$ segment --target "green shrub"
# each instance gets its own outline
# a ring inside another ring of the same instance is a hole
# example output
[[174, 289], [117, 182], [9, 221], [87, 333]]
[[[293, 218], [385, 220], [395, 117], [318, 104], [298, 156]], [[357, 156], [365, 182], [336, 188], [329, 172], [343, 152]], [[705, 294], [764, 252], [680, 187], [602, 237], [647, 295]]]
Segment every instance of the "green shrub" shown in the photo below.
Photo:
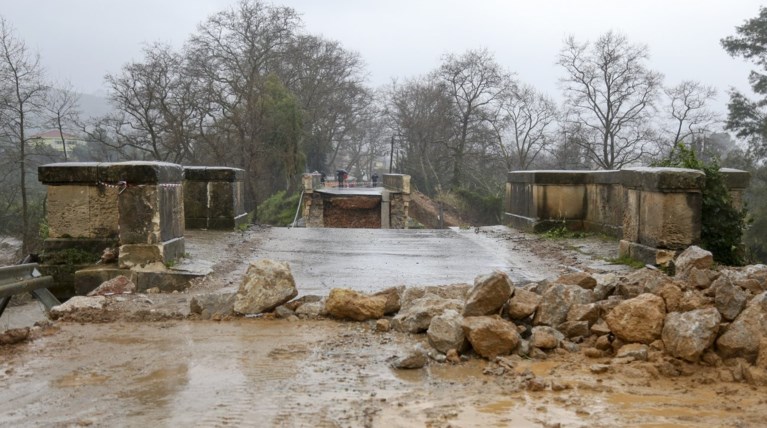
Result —
[[499, 196], [493, 195], [482, 194], [466, 189], [458, 189], [455, 193], [461, 201], [465, 204], [468, 216], [474, 222], [479, 225], [493, 225], [500, 224], [503, 211], [503, 198]]
[[293, 222], [300, 196], [299, 194], [287, 195], [285, 191], [281, 191], [274, 194], [257, 207], [257, 213], [258, 223], [276, 226], [288, 226]]
[[715, 261], [727, 265], [741, 265], [745, 263], [742, 241], [743, 233], [747, 226], [746, 215], [746, 209], [739, 210], [733, 206], [733, 202], [731, 198], [717, 160], [707, 163], [697, 159], [693, 150], [687, 147], [683, 143], [679, 143], [670, 154], [669, 158], [656, 164], [656, 166], [696, 169], [704, 172], [706, 176], [702, 195], [703, 199], [702, 208], [702, 215], [701, 246], [713, 253]]

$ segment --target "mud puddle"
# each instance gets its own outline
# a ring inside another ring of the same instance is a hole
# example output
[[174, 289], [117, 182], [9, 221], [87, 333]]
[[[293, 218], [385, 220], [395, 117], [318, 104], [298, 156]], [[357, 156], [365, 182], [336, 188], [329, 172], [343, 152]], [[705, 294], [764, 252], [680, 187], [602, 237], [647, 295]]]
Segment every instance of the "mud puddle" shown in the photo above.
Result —
[[[641, 375], [641, 370], [594, 375], [587, 371], [587, 364], [579, 354], [552, 355], [546, 360], [517, 360], [509, 370], [498, 372], [497, 364], [475, 358], [457, 365], [433, 362], [423, 369], [410, 371], [394, 370], [389, 365], [391, 357], [424, 338], [396, 333], [375, 333], [368, 324], [325, 321], [298, 321], [241, 320], [227, 323], [176, 321], [156, 323], [62, 324], [60, 332], [23, 345], [0, 349], [0, 426], [95, 426], [379, 426], [383, 427], [560, 426], [759, 426], [767, 416], [766, 391], [740, 384], [705, 384], [706, 373], [670, 380]], [[521, 379], [538, 378], [549, 387], [531, 391]]]

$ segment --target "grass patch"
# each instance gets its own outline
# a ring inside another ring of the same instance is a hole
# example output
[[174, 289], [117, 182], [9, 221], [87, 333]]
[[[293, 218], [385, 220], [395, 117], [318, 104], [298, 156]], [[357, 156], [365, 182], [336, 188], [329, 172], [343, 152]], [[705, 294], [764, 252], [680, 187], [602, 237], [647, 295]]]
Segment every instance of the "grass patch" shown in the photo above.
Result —
[[607, 260], [610, 264], [625, 265], [635, 269], [639, 269], [644, 267], [645, 263], [627, 256], [623, 256]]
[[559, 239], [572, 239], [585, 238], [591, 235], [587, 232], [579, 231], [574, 231], [569, 229], [564, 225], [562, 225], [557, 227], [550, 229], [540, 234], [543, 238], [556, 240]]

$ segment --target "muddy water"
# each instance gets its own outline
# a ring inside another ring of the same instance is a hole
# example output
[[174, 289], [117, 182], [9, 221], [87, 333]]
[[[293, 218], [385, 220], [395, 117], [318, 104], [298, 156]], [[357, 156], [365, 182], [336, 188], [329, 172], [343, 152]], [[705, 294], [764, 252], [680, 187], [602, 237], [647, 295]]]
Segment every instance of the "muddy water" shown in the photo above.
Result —
[[[367, 324], [355, 323], [244, 320], [226, 323], [187, 322], [93, 325], [62, 324], [60, 332], [24, 345], [0, 349], [0, 426], [44, 425], [145, 426], [367, 426], [395, 427], [426, 426], [539, 426], [561, 422], [562, 426], [759, 426], [767, 416], [766, 391], [738, 384], [705, 384], [695, 377], [668, 380], [622, 374], [591, 376], [579, 355], [553, 356], [545, 361], [517, 361], [511, 371], [489, 375], [483, 372], [494, 364], [475, 359], [456, 365], [433, 363], [421, 370], [402, 371], [389, 368], [390, 357], [423, 338], [391, 333], [374, 333]], [[519, 379], [525, 374], [562, 385], [562, 390], [529, 391]]]

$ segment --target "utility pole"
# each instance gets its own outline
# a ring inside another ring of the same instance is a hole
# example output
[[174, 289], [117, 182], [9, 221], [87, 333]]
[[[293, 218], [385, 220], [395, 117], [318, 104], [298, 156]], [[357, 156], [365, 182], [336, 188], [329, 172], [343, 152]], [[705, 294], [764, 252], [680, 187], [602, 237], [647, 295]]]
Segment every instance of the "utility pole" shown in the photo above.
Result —
[[390, 158], [389, 173], [391, 174], [393, 170], [393, 162], [394, 150], [394, 146], [395, 140], [393, 135], [392, 134], [391, 140], [390, 147], [391, 145], [390, 152]]

